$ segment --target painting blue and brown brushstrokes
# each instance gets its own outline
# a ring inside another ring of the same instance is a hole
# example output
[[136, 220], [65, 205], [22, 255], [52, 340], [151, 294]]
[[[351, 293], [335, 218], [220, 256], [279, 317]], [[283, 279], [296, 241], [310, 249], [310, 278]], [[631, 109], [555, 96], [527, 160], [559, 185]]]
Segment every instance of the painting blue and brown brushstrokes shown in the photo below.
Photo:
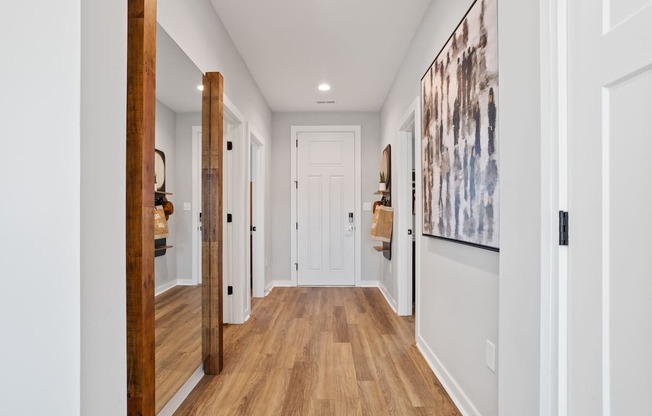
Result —
[[421, 80], [422, 119], [423, 235], [440, 237], [495, 250], [499, 249], [499, 194], [498, 85], [497, 8], [496, 0], [476, 0]]

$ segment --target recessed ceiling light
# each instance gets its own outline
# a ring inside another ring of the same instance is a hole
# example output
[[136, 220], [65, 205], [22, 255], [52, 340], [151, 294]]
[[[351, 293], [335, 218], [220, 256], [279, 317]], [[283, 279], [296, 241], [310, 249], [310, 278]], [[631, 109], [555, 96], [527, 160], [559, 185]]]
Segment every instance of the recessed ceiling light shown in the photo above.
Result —
[[204, 85], [198, 85], [197, 88], [197, 90], [202, 91], [204, 90]]
[[322, 84], [317, 88], [321, 91], [329, 91], [331, 88], [331, 86], [327, 84]]

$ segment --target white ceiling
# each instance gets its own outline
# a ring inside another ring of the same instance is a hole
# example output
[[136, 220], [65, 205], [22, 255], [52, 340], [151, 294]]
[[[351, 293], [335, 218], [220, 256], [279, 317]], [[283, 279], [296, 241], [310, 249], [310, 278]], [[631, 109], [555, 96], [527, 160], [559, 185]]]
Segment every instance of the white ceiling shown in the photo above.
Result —
[[202, 83], [202, 73], [190, 59], [159, 24], [157, 30], [156, 98], [176, 113], [200, 112], [202, 105], [202, 92], [195, 88]]
[[[433, 0], [211, 0], [267, 101], [273, 111], [379, 111], [424, 14]], [[326, 93], [318, 91], [317, 86], [324, 82], [331, 84], [332, 90]], [[316, 104], [317, 100], [336, 100], [335, 104]]]

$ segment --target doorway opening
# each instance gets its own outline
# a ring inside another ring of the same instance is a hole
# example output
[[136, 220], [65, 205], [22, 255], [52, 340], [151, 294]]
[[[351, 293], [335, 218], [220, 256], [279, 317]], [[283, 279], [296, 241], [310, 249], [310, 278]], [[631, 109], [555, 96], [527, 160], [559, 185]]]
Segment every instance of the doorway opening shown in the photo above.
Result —
[[397, 313], [402, 316], [412, 315], [415, 308], [419, 258], [418, 240], [416, 236], [419, 225], [419, 212], [417, 178], [417, 163], [419, 151], [418, 146], [420, 142], [420, 121], [417, 110], [418, 106], [418, 98], [408, 110], [403, 118], [403, 124], [398, 131], [397, 144], [397, 191], [398, 197], [397, 212], [397, 274], [398, 298]]
[[249, 126], [246, 145], [249, 151], [246, 183], [248, 183], [248, 199], [246, 205], [248, 221], [245, 228], [249, 231], [249, 241], [247, 247], [246, 258], [248, 282], [247, 303], [245, 318], [249, 315], [251, 308], [251, 297], [265, 297], [265, 291], [265, 186], [265, 139], [257, 130]]

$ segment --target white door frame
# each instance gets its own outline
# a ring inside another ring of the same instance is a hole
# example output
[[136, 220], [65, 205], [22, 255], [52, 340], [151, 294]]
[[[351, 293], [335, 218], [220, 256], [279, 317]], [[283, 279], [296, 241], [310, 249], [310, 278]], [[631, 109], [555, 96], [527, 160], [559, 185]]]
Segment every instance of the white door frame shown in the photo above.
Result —
[[[414, 169], [416, 174], [416, 149], [421, 141], [421, 124], [419, 108], [420, 101], [418, 96], [403, 116], [397, 139], [396, 167], [391, 170], [396, 173], [397, 181], [391, 185], [398, 185], [392, 188], [397, 192], [397, 226], [396, 247], [397, 303], [397, 313], [401, 316], [412, 316], [413, 305], [412, 290], [412, 276], [409, 271], [412, 260], [412, 248], [413, 236], [408, 234], [408, 230], [413, 227], [412, 210], [412, 187], [411, 173], [406, 168], [411, 164], [410, 159], [413, 151], [410, 147], [410, 142], [412, 126], [414, 126], [414, 135], [413, 142], [415, 157]], [[418, 249], [420, 245], [418, 236], [416, 242], [415, 274], [419, 272], [420, 254]], [[417, 216], [415, 210], [415, 217], [413, 234], [417, 236]]]
[[291, 126], [290, 144], [291, 154], [291, 181], [289, 185], [291, 190], [291, 219], [290, 223], [291, 245], [291, 262], [290, 266], [291, 274], [291, 281], [293, 286], [298, 286], [298, 273], [295, 266], [298, 262], [297, 231], [295, 227], [297, 220], [297, 189], [294, 183], [298, 180], [297, 165], [297, 151], [296, 142], [298, 139], [298, 134], [302, 132], [350, 132], [354, 133], [354, 143], [355, 153], [354, 157], [355, 169], [354, 202], [355, 230], [354, 234], [355, 238], [355, 261], [355, 287], [361, 286], [361, 169], [361, 126]]
[[567, 0], [541, 0], [540, 38], [541, 58], [541, 229], [541, 293], [540, 346], [540, 416], [567, 416], [567, 346], [567, 273], [568, 269], [567, 248], [558, 246], [558, 211], [568, 209], [567, 196], [568, 181], [567, 166], [567, 47], [568, 42], [567, 13]]
[[[231, 302], [231, 309], [225, 301], [224, 319], [225, 323], [243, 323], [249, 318], [250, 304], [250, 293], [248, 281], [248, 255], [243, 255], [249, 248], [248, 182], [249, 178], [249, 134], [245, 135], [245, 120], [243, 115], [228, 97], [224, 96], [224, 112], [225, 120], [236, 126], [231, 138], [233, 142], [232, 159], [233, 164], [231, 185], [233, 194], [230, 203], [232, 207], [233, 221], [230, 225], [233, 251], [231, 258], [227, 258], [228, 252], [224, 249], [223, 260], [225, 264], [229, 263], [231, 268], [231, 276], [227, 276], [225, 268], [224, 297], [229, 283], [234, 288]], [[197, 284], [201, 283], [201, 258], [202, 254], [199, 215], [201, 208], [201, 126], [192, 126], [192, 133], [192, 217], [193, 236], [192, 241], [192, 275], [193, 283]], [[228, 184], [224, 184], [223, 197], [227, 203], [226, 194]], [[227, 204], [224, 203], [224, 222], [226, 225]], [[227, 243], [227, 227], [224, 227], [224, 242]], [[224, 146], [226, 158], [226, 136]]]
[[[256, 203], [252, 208], [253, 223], [256, 227], [254, 238], [253, 271], [253, 297], [265, 297], [265, 139], [249, 122], [248, 126], [247, 143], [245, 144], [247, 153], [247, 184], [253, 181], [254, 185], [253, 194], [253, 199]], [[250, 230], [252, 225], [249, 216], [249, 207], [251, 203], [248, 191], [246, 194], [246, 229]], [[249, 243], [247, 245], [246, 258], [247, 276], [251, 274], [250, 267], [251, 251]], [[247, 312], [250, 312], [250, 296], [247, 296]], [[249, 285], [247, 285], [247, 291], [249, 291]]]
[[[248, 317], [247, 313], [249, 300], [246, 270], [246, 258], [245, 253], [248, 242], [249, 232], [246, 228], [246, 195], [248, 191], [246, 168], [246, 122], [243, 114], [228, 97], [224, 95], [224, 115], [225, 123], [233, 124], [235, 128], [232, 133], [229, 141], [233, 142], [233, 150], [230, 156], [232, 161], [231, 182], [232, 197], [231, 201], [227, 201], [226, 194], [229, 184], [224, 183], [223, 196], [225, 201], [224, 205], [223, 220], [225, 225], [223, 238], [226, 246], [229, 236], [228, 231], [230, 226], [231, 231], [230, 235], [232, 251], [227, 259], [228, 252], [224, 249], [223, 260], [225, 265], [228, 264], [232, 275], [228, 276], [226, 267], [224, 271], [224, 296], [230, 296], [231, 310], [227, 310], [227, 302], [225, 302], [224, 323], [243, 324]], [[227, 224], [226, 219], [229, 212], [233, 215], [233, 223]], [[233, 295], [227, 295], [227, 285], [233, 285]], [[227, 139], [225, 134], [224, 151], [225, 159], [227, 155]], [[232, 211], [226, 211], [229, 203]]]
[[191, 214], [192, 240], [191, 244], [192, 256], [192, 280], [193, 284], [198, 285], [202, 283], [202, 243], [201, 245], [202, 234], [200, 230], [201, 225], [199, 221], [199, 217], [201, 210], [202, 168], [201, 152], [202, 144], [202, 126], [192, 126], [192, 199]]

